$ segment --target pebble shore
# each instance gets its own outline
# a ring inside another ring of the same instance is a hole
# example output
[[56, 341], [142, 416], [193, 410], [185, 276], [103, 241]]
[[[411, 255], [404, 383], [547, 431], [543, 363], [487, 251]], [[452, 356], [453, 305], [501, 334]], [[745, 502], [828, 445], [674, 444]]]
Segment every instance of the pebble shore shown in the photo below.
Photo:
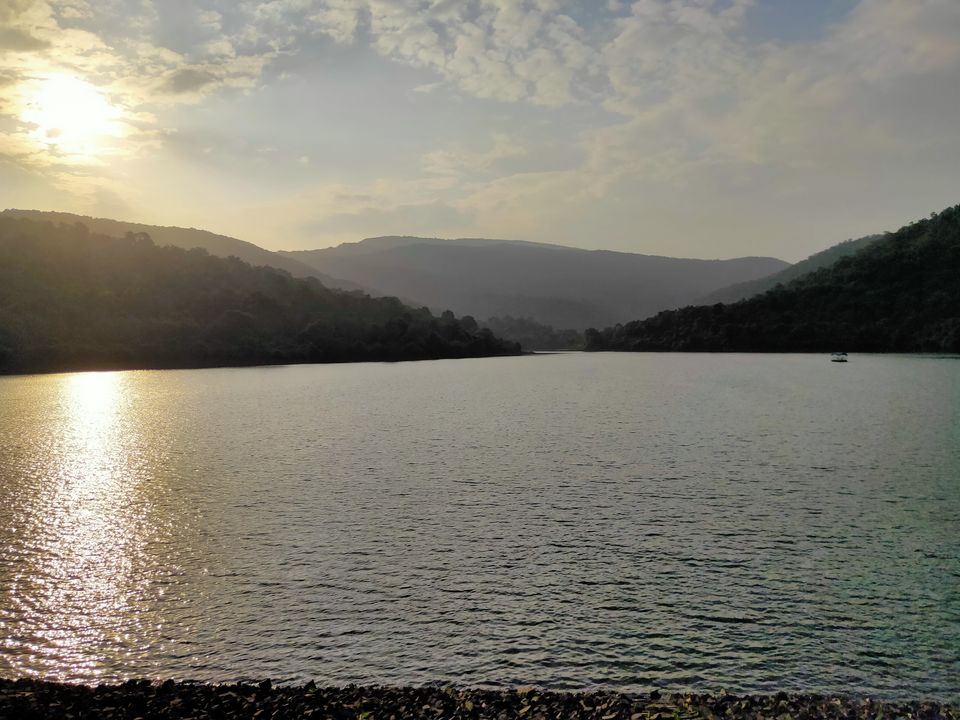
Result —
[[551, 692], [535, 689], [485, 690], [444, 687], [390, 687], [368, 686], [324, 687], [310, 683], [300, 686], [273, 686], [269, 680], [258, 684], [213, 685], [184, 682], [131, 681], [118, 685], [86, 686], [22, 679], [0, 681], [0, 720], [149, 720], [156, 718], [227, 720], [251, 719], [262, 720], [306, 719], [387, 720], [458, 718], [464, 719], [585, 720], [654, 720], [735, 719], [810, 720], [823, 718], [850, 720], [880, 720], [900, 718], [911, 720], [960, 720], [959, 706], [932, 702], [881, 702], [872, 700], [785, 693], [762, 696], [739, 696], [728, 694], [673, 694], [654, 691], [648, 694], [623, 694], [611, 692]]

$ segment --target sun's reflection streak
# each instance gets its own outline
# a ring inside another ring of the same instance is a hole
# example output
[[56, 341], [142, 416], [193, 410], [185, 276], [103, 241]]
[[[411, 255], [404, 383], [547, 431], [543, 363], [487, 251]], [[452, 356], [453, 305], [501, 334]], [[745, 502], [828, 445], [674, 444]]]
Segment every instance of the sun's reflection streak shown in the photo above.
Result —
[[107, 660], [130, 650], [130, 638], [138, 617], [130, 597], [137, 594], [137, 560], [143, 549], [143, 522], [147, 508], [138, 487], [143, 480], [142, 463], [135, 452], [137, 430], [126, 385], [126, 376], [121, 373], [85, 373], [62, 377], [60, 422], [48, 439], [48, 466], [42, 469], [43, 487], [25, 532], [35, 539], [33, 557], [26, 558], [14, 579], [13, 598], [18, 604], [18, 636], [34, 646], [15, 648], [24, 661], [23, 672], [65, 679], [99, 677]]

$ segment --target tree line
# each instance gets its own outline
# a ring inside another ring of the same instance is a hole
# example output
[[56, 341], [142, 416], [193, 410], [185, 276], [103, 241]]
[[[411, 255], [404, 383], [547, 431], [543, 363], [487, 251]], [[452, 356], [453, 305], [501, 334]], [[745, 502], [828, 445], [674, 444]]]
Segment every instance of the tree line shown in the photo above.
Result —
[[215, 258], [203, 250], [156, 246], [147, 233], [130, 233], [121, 238], [91, 233], [84, 224], [62, 225], [3, 216], [0, 220], [0, 373], [92, 369], [193, 367], [315, 362], [388, 361], [518, 354], [521, 346], [500, 339], [471, 319], [459, 320], [448, 312], [437, 318], [426, 308], [410, 308], [393, 297], [373, 298], [361, 293], [331, 290], [313, 278], [297, 278], [271, 267], [254, 267], [236, 258]]
[[829, 265], [759, 295], [736, 303], [695, 306], [660, 313], [653, 317], [600, 330], [592, 328], [585, 332], [587, 350], [815, 352], [836, 351], [883, 352], [929, 352], [960, 353], [960, 204], [889, 233]]

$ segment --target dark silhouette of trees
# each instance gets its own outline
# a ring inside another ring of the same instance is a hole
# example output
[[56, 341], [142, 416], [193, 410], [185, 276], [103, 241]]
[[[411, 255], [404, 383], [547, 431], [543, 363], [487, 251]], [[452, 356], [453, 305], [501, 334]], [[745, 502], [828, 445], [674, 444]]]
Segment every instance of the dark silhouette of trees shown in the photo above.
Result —
[[730, 304], [757, 295], [773, 288], [777, 285], [786, 283], [824, 267], [830, 266], [843, 257], [855, 254], [874, 242], [883, 238], [883, 235], [871, 235], [856, 239], [849, 239], [810, 256], [770, 276], [732, 285], [713, 292], [699, 299], [699, 303], [712, 305], [718, 302]]
[[686, 351], [778, 351], [960, 352], [960, 204], [872, 241], [856, 253], [841, 257], [836, 262], [749, 299], [734, 303], [687, 307], [603, 330], [590, 329], [585, 333], [587, 350]]
[[297, 278], [271, 267], [253, 267], [237, 259], [212, 257], [204, 250], [157, 247], [146, 233], [129, 233], [123, 239], [92, 233], [82, 224], [68, 226], [0, 216], [0, 372], [29, 372], [104, 368], [178, 367], [376, 360], [404, 360], [517, 354], [521, 349], [448, 314], [436, 319], [427, 308], [414, 309], [391, 297], [373, 298], [361, 293], [330, 290], [314, 278]]

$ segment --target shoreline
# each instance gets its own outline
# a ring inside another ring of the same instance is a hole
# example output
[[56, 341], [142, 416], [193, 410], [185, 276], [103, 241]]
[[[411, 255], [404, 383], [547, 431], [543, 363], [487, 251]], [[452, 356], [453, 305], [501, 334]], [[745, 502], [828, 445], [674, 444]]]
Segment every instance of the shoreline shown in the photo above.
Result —
[[[719, 350], [713, 351], [689, 350], [600, 350], [569, 349], [565, 350], [525, 350], [515, 353], [469, 356], [445, 356], [403, 359], [372, 359], [317, 361], [291, 361], [209, 364], [158, 364], [142, 363], [126, 364], [80, 365], [68, 368], [58, 367], [8, 370], [0, 368], [0, 378], [38, 376], [63, 374], [149, 371], [174, 371], [275, 368], [317, 365], [394, 364], [429, 362], [447, 360], [469, 360], [560, 355], [569, 354], [604, 355], [614, 354], [637, 355], [666, 355], [670, 354], [689, 355], [765, 355], [784, 356], [788, 355], [829, 356], [829, 352], [800, 350], [772, 351]], [[891, 352], [853, 352], [856, 356], [878, 357], [912, 357], [935, 360], [960, 360], [960, 354], [916, 351]]]
[[46, 718], [99, 718], [114, 720], [162, 718], [282, 719], [330, 718], [348, 720], [398, 720], [432, 718], [552, 720], [566, 718], [581, 720], [672, 720], [766, 718], [781, 720], [847, 719], [882, 720], [907, 717], [916, 720], [960, 720], [960, 705], [931, 701], [882, 701], [860, 698], [783, 692], [767, 695], [676, 693], [654, 690], [648, 693], [621, 693], [607, 690], [560, 692], [531, 688], [487, 690], [442, 686], [413, 687], [365, 686], [274, 685], [269, 681], [217, 685], [184, 681], [131, 680], [122, 684], [89, 686], [30, 679], [0, 679], [0, 718], [28, 720]]
[[64, 374], [151, 371], [180, 371], [203, 370], [275, 368], [307, 366], [331, 366], [369, 364], [369, 365], [415, 363], [454, 360], [467, 360], [524, 357], [540, 354], [532, 351], [522, 351], [518, 353], [510, 353], [483, 355], [445, 356], [399, 359], [371, 359], [312, 361], [291, 361], [208, 364], [165, 364], [161, 363], [103, 364], [80, 365], [68, 368], [60, 367], [9, 370], [0, 368], [0, 378], [15, 377], [42, 376]]

